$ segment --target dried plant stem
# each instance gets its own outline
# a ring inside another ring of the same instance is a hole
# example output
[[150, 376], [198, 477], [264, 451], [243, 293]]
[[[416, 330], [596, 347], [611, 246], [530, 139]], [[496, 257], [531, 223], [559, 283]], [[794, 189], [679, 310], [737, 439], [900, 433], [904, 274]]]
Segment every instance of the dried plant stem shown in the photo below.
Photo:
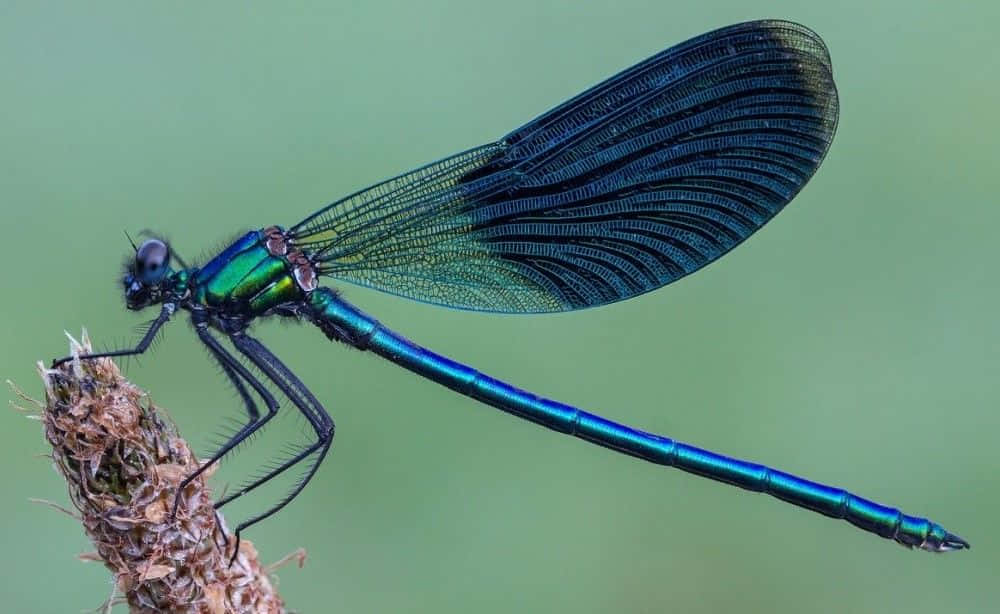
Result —
[[[38, 364], [47, 395], [42, 417], [46, 438], [52, 446], [55, 465], [68, 483], [70, 496], [80, 515], [85, 530], [96, 546], [98, 558], [110, 569], [132, 612], [251, 613], [285, 612], [285, 607], [250, 541], [242, 540], [234, 564], [228, 565], [235, 541], [214, 509], [203, 476], [193, 481], [182, 491], [175, 519], [170, 515], [180, 481], [198, 467], [198, 461], [168, 421], [164, 420], [142, 391], [124, 379], [111, 359], [73, 361], [53, 370]], [[73, 342], [73, 354], [90, 351], [85, 334], [81, 344]]]

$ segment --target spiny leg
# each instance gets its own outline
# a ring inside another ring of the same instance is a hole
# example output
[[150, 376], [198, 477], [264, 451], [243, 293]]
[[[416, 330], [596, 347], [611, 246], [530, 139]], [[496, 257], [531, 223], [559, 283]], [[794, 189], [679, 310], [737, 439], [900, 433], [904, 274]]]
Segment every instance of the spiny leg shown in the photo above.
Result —
[[[279, 406], [270, 391], [234, 357], [230, 354], [208, 330], [204, 322], [196, 322], [195, 329], [200, 339], [223, 368], [224, 371], [236, 387], [244, 403], [248, 416], [248, 422], [228, 439], [210, 458], [181, 482], [176, 493], [172, 514], [175, 517], [183, 490], [186, 486], [255, 432], [261, 428], [277, 413]], [[263, 400], [268, 409], [266, 414], [261, 418], [255, 403], [240, 378], [246, 381]]]
[[292, 372], [260, 342], [244, 333], [230, 335], [233, 344], [285, 394], [307, 419], [317, 435], [317, 440], [261, 477], [216, 503], [217, 508], [251, 491], [317, 452], [317, 457], [300, 480], [283, 499], [266, 511], [240, 523], [234, 531], [236, 542], [230, 564], [238, 554], [241, 532], [250, 526], [271, 516], [284, 507], [300, 493], [316, 472], [332, 443], [335, 429], [333, 421], [322, 405]]
[[[120, 357], [138, 355], [144, 353], [149, 347], [159, 330], [169, 319], [176, 309], [176, 305], [172, 303], [164, 303], [160, 313], [157, 317], [150, 325], [143, 337], [134, 348], [79, 355], [79, 359], [92, 359], [108, 357]], [[52, 368], [56, 368], [60, 365], [73, 359], [73, 356], [67, 356], [53, 361]]]
[[[333, 421], [322, 405], [290, 370], [260, 342], [245, 333], [237, 333], [230, 336], [234, 346], [250, 359], [252, 363], [286, 395], [307, 419], [321, 441], [327, 438], [331, 439], [334, 428]], [[221, 500], [215, 506], [220, 507], [260, 486], [286, 469], [286, 462], [282, 465]]]

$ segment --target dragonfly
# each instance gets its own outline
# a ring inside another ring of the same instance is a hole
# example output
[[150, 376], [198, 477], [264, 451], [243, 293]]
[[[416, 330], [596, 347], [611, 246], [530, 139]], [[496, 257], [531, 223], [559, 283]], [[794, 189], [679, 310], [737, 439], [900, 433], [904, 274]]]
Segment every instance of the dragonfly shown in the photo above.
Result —
[[163, 325], [181, 310], [188, 313], [195, 332], [239, 395], [247, 418], [224, 444], [181, 483], [177, 493], [278, 414], [279, 402], [251, 366], [306, 418], [311, 428], [309, 442], [269, 471], [217, 501], [220, 508], [297, 465], [306, 469], [283, 499], [237, 525], [234, 537], [288, 505], [312, 479], [334, 441], [334, 421], [318, 399], [285, 363], [247, 330], [251, 322], [273, 317], [312, 323], [331, 340], [372, 353], [468, 397], [534, 423], [620, 453], [772, 496], [915, 549], [938, 552], [966, 549], [969, 543], [936, 523], [833, 487], [623, 425], [573, 406], [532, 394], [415, 344], [347, 301], [339, 291], [319, 284], [324, 277], [450, 308], [512, 314], [564, 312], [608, 304], [649, 292], [699, 270], [740, 244], [780, 211], [800, 191], [820, 165], [832, 141], [838, 121], [838, 99], [828, 50], [821, 38], [803, 25], [770, 19], [726, 26], [671, 47], [600, 83], [492, 143], [476, 147], [364, 189], [324, 207], [290, 227], [271, 226], [245, 233], [201, 266], [189, 266], [164, 239], [151, 235], [133, 248], [122, 281], [127, 310], [159, 306], [159, 313], [133, 348], [79, 355], [79, 359], [138, 355], [146, 351]]

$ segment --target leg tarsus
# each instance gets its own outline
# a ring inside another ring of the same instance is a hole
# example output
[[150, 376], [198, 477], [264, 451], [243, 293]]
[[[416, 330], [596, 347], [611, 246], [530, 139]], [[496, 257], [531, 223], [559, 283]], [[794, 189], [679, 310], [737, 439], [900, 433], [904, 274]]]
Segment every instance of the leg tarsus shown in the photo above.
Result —
[[241, 530], [239, 526], [234, 532], [234, 538], [233, 551], [229, 561], [228, 567], [232, 567], [238, 555], [241, 542], [240, 534]]
[[[239, 523], [234, 531], [235, 545], [229, 564], [231, 567], [239, 552], [240, 536], [245, 529], [271, 516], [279, 511], [289, 503], [304, 489], [315, 473], [325, 457], [333, 440], [334, 432], [332, 428], [315, 442], [271, 472], [261, 480], [256, 481], [251, 487], [239, 493], [241, 495], [253, 489], [319, 451], [318, 456], [312, 464], [303, 479], [279, 502], [264, 512]], [[215, 505], [217, 510], [221, 505], [240, 495], [234, 495]]]
[[[80, 360], [86, 360], [109, 357], [123, 357], [140, 355], [147, 350], [160, 329], [170, 318], [176, 309], [176, 304], [172, 303], [164, 303], [160, 313], [155, 320], [153, 320], [148, 329], [142, 338], [134, 348], [79, 355]], [[52, 365], [53, 369], [67, 362], [73, 360], [74, 356], [67, 356], [62, 358], [53, 360]]]

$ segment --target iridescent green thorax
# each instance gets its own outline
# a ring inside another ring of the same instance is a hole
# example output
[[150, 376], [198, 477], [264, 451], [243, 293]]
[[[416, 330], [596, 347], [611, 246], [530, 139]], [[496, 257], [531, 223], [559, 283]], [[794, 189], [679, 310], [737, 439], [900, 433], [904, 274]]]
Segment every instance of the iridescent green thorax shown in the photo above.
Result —
[[244, 235], [194, 274], [193, 298], [204, 306], [221, 308], [252, 317], [260, 316], [282, 304], [301, 300], [305, 295], [293, 276], [294, 266], [285, 257], [272, 253], [267, 244], [267, 238], [262, 232], [254, 231]]

